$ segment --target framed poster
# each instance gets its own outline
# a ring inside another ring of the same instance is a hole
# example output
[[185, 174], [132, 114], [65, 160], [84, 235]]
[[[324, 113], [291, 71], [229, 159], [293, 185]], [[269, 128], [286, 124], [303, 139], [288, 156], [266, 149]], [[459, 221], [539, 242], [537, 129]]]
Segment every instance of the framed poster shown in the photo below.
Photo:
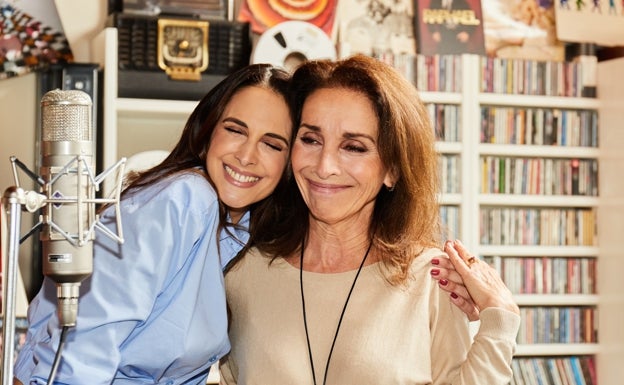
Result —
[[512, 59], [520, 59], [546, 61], [563, 61], [565, 56], [565, 48], [562, 42], [558, 40], [555, 28], [555, 9], [552, 0], [482, 0], [486, 52], [488, 56]]
[[303, 2], [294, 0], [243, 0], [238, 15], [238, 20], [244, 22], [249, 22], [252, 30], [255, 33], [260, 34], [280, 23], [287, 21], [303, 21], [308, 22], [320, 28], [329, 36], [331, 36], [335, 15], [338, 0], [312, 0]]
[[461, 54], [465, 53], [478, 54], [485, 54], [485, 50], [482, 9], [480, 0], [425, 0], [416, 2], [417, 8], [414, 20], [417, 45], [417, 53], [425, 55], [446, 54]]
[[387, 54], [397, 55], [404, 54], [415, 54], [415, 41], [413, 21], [413, 1], [405, 0], [339, 0], [334, 38], [341, 57], [346, 57], [358, 53], [376, 57], [381, 57]]

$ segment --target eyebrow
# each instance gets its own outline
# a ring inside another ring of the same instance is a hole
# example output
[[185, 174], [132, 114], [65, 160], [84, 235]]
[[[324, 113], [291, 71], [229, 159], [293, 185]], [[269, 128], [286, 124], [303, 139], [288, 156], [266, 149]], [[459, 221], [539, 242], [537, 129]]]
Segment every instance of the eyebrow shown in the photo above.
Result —
[[[367, 134], [346, 132], [343, 136], [346, 139], [354, 139], [365, 138], [371, 141], [376, 144], [377, 143], [376, 139]], [[310, 130], [311, 131], [318, 133], [321, 131], [321, 128], [315, 125], [308, 124], [304, 123], [300, 123], [300, 128], [304, 127]]]
[[[287, 147], [291, 147], [288, 139], [276, 133], [271, 132], [267, 132], [262, 136], [265, 136], [279, 140], [284, 142], [284, 143]], [[242, 126], [246, 128], [249, 128], [247, 124], [239, 119], [232, 117], [227, 117], [223, 119], [223, 122], [232, 122], [238, 125]]]
[[282, 136], [278, 134], [270, 132], [269, 132], [264, 135], [265, 136], [270, 137], [284, 142], [284, 143], [287, 147], [291, 147], [290, 146], [289, 140]]

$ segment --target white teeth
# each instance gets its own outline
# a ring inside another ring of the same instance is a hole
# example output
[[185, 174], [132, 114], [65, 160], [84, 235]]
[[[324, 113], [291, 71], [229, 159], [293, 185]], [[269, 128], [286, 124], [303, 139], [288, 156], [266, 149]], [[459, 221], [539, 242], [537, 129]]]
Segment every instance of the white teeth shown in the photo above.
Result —
[[255, 177], [247, 176], [237, 173], [229, 167], [225, 165], [225, 169], [228, 174], [229, 175], [234, 179], [242, 183], [246, 183], [255, 182], [259, 180], [261, 178]]

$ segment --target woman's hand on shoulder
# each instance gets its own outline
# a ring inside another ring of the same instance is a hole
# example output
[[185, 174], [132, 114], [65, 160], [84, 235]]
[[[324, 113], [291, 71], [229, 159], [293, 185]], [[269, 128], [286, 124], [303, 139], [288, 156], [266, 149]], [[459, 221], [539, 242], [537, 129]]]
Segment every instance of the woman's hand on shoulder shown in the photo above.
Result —
[[441, 256], [432, 258], [431, 263], [433, 267], [430, 272], [433, 279], [437, 281], [440, 288], [444, 291], [449, 292], [451, 301], [465, 313], [470, 321], [475, 321], [479, 320], [479, 309], [473, 300], [464, 284], [461, 275], [455, 269], [449, 258]]
[[519, 315], [519, 309], [513, 298], [512, 294], [502, 280], [498, 272], [491, 266], [472, 255], [459, 240], [445, 242], [444, 251], [449, 255], [448, 259], [439, 257], [432, 259], [433, 268], [431, 272], [432, 277], [437, 280], [442, 290], [451, 293], [451, 301], [463, 311], [471, 321], [479, 320], [479, 312], [489, 307], [503, 308]]

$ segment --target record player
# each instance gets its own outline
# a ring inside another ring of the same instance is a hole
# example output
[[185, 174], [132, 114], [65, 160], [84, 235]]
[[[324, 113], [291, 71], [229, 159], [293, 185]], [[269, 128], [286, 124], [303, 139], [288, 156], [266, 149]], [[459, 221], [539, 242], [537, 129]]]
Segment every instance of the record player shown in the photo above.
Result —
[[109, 15], [109, 25], [118, 29], [118, 97], [140, 98], [198, 100], [226, 76], [249, 63], [251, 51], [251, 41], [249, 23], [227, 20], [228, 8], [222, 0], [186, 1], [164, 0], [158, 1], [136, 0], [123, 0], [123, 9], [118, 9]]

